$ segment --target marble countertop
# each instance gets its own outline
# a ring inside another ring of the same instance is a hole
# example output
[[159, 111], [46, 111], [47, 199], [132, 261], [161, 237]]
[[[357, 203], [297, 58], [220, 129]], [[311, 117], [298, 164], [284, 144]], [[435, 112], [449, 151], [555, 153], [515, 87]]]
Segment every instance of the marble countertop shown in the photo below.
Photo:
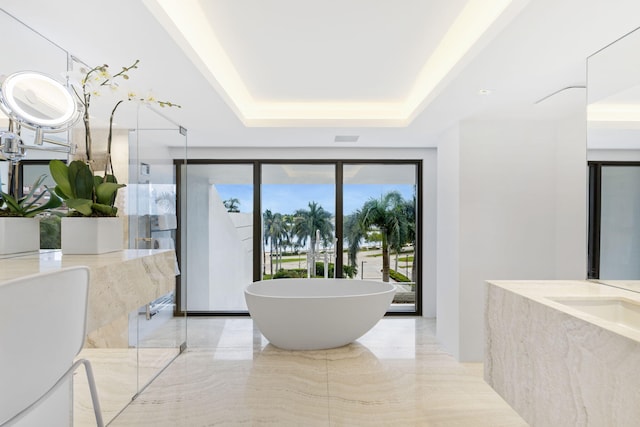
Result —
[[515, 280], [490, 280], [488, 283], [573, 316], [638, 342], [640, 342], [640, 331], [613, 322], [607, 321], [551, 299], [552, 298], [609, 298], [614, 297], [623, 298], [640, 305], [640, 293], [591, 281], [549, 280], [525, 280], [521, 281]]
[[165, 252], [173, 254], [173, 250], [126, 250], [96, 255], [63, 255], [60, 250], [42, 250], [38, 252], [31, 252], [0, 257], [0, 284], [4, 281], [9, 280], [27, 275], [56, 270], [62, 268], [76, 266], [87, 266], [90, 268], [98, 268], [133, 260], [158, 254]]
[[599, 280], [591, 280], [597, 283], [602, 283], [602, 284], [621, 288], [636, 292], [640, 292], [640, 280], [603, 280], [597, 279]]
[[118, 318], [174, 290], [175, 286], [175, 277], [177, 273], [175, 251], [168, 249], [160, 250], [126, 250], [96, 255], [64, 255], [58, 250], [45, 250], [0, 258], [0, 283], [23, 276], [56, 270], [62, 268], [76, 266], [87, 266], [90, 270], [89, 296], [87, 318], [87, 331], [94, 331], [108, 324]]

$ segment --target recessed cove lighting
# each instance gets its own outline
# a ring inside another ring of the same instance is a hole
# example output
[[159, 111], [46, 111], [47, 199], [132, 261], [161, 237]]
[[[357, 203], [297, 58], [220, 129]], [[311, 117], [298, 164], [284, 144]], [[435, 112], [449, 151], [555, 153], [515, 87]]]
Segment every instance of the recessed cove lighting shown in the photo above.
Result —
[[623, 121], [630, 122], [640, 122], [640, 105], [634, 104], [592, 104], [587, 106], [587, 120], [590, 122], [619, 122]]
[[359, 135], [336, 135], [334, 139], [335, 142], [357, 142], [359, 138]]
[[356, 127], [366, 126], [405, 127], [436, 97], [439, 92], [468, 61], [478, 49], [482, 48], [499, 28], [515, 16], [529, 0], [464, 0], [459, 13], [444, 32], [431, 55], [418, 70], [406, 94], [392, 99], [365, 100], [359, 99], [328, 101], [307, 101], [303, 100], [281, 101], [260, 98], [247, 87], [218, 37], [216, 30], [208, 19], [204, 2], [197, 0], [143, 0], [144, 4], [178, 44], [244, 124], [249, 127], [282, 126], [311, 126]]

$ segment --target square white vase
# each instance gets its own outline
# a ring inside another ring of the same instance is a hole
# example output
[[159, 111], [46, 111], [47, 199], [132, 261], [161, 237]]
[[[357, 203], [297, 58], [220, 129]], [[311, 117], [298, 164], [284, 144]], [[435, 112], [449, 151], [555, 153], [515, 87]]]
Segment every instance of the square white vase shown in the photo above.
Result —
[[39, 219], [35, 218], [13, 217], [0, 217], [0, 255], [5, 255], [17, 253], [37, 251], [40, 249], [40, 230]]
[[61, 250], [63, 254], [99, 254], [123, 250], [123, 222], [121, 217], [63, 217], [61, 224]]

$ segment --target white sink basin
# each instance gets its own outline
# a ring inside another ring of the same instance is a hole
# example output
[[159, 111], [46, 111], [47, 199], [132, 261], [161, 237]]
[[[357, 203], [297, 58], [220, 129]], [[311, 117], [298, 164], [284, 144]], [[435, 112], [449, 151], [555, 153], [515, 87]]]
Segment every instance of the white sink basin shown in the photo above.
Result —
[[609, 322], [625, 327], [640, 331], [640, 303], [632, 300], [621, 297], [549, 297], [549, 299], [556, 302]]

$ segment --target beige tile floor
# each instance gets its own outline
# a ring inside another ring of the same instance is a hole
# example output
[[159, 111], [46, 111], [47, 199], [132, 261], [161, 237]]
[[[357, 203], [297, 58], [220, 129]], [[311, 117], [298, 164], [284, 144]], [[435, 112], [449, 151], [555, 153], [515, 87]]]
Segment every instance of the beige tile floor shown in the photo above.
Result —
[[434, 336], [435, 323], [432, 319], [392, 317], [382, 319], [372, 330], [355, 343], [336, 349], [317, 351], [284, 351], [270, 345], [254, 326], [250, 318], [192, 318], [188, 320], [188, 350], [180, 356], [134, 401], [112, 422], [110, 426], [207, 426], [248, 425], [297, 426], [526, 426], [525, 422], [482, 380], [482, 364], [458, 363], [439, 346]]

